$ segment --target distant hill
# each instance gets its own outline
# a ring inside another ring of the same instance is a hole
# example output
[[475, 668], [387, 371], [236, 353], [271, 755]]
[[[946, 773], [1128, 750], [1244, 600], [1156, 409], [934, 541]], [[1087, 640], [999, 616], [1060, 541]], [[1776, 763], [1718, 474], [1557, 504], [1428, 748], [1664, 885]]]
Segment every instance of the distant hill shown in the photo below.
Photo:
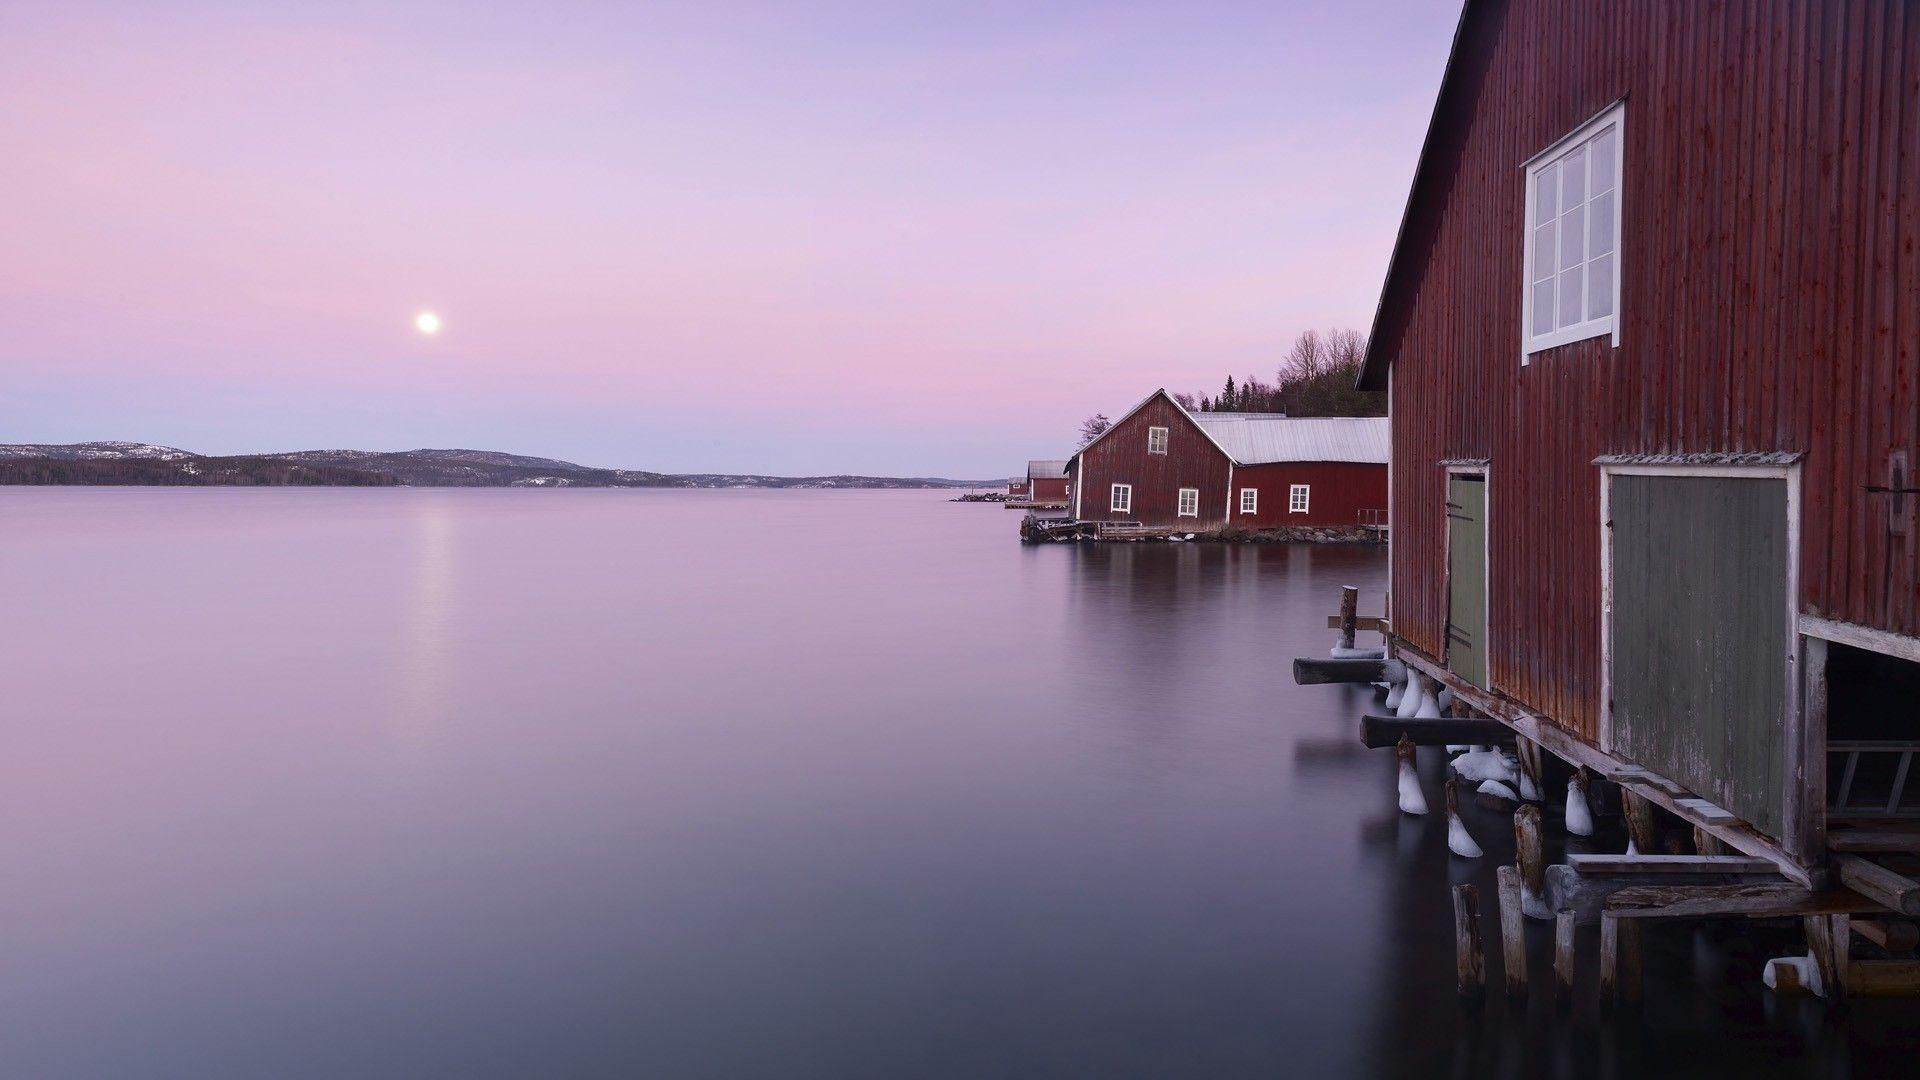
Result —
[[177, 457], [104, 457], [0, 456], [0, 485], [80, 485], [103, 486], [126, 485], [178, 486], [348, 486], [361, 487], [398, 486], [397, 478], [381, 473], [298, 463], [270, 457], [248, 456], [213, 457], [188, 455]]
[[470, 449], [421, 449], [408, 451], [312, 450], [271, 454], [207, 456], [173, 447], [127, 442], [94, 442], [73, 444], [0, 444], [0, 484], [76, 485], [251, 486], [592, 487], [770, 488], [787, 489], [937, 489], [977, 486], [987, 483], [923, 477], [903, 478], [846, 475], [802, 477], [726, 474], [676, 474], [590, 467], [560, 460]]

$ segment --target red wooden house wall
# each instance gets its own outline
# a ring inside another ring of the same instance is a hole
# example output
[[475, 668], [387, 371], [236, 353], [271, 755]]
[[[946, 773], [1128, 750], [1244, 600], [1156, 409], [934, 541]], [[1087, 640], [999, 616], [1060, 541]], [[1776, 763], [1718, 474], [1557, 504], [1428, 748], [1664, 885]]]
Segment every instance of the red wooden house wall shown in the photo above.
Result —
[[[1137, 411], [1117, 422], [1109, 432], [1083, 450], [1078, 457], [1075, 487], [1076, 518], [1085, 521], [1137, 521], [1151, 526], [1191, 527], [1197, 531], [1217, 529], [1223, 524], [1230, 461], [1175, 402], [1159, 392]], [[1134, 488], [1131, 512], [1110, 511], [1111, 484], [1128, 483]], [[1177, 492], [1181, 488], [1198, 488], [1198, 517], [1177, 517]], [[1148, 429], [1153, 426], [1168, 427], [1168, 453], [1148, 454]]]
[[1070, 480], [1064, 477], [1036, 477], [1031, 480], [1032, 492], [1032, 499], [1037, 502], [1065, 502]]
[[[1349, 526], [1361, 523], [1362, 511], [1385, 511], [1389, 491], [1386, 465], [1340, 462], [1278, 462], [1238, 466], [1233, 470], [1229, 523], [1235, 527], [1270, 528], [1289, 526]], [[1297, 483], [1309, 485], [1308, 511], [1302, 514], [1290, 511], [1290, 488]], [[1242, 513], [1242, 490], [1250, 487], [1257, 491], [1255, 514]]]
[[[1473, 0], [1464, 17], [1372, 336], [1369, 378], [1391, 363], [1393, 434], [1392, 617], [1396, 633], [1435, 657], [1445, 648], [1445, 459], [1488, 459], [1490, 677], [1495, 688], [1591, 739], [1597, 735], [1601, 670], [1599, 455], [1778, 451], [1803, 452], [1799, 582], [1805, 613], [1920, 636], [1920, 541], [1890, 530], [1889, 465], [1897, 451], [1920, 464], [1920, 7], [1894, 0], [1659, 3]], [[1526, 161], [1611, 104], [1625, 100], [1619, 345], [1598, 337], [1539, 353], [1520, 365]]]

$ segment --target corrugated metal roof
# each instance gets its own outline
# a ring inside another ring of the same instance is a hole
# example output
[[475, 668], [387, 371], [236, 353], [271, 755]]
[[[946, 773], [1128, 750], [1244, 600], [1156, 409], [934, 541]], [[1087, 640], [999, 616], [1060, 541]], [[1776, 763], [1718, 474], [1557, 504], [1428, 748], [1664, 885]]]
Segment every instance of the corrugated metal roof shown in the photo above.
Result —
[[1066, 476], [1068, 463], [1066, 460], [1035, 460], [1028, 461], [1027, 477], [1059, 478]]
[[1301, 418], [1270, 414], [1192, 412], [1188, 415], [1238, 464], [1246, 465], [1285, 461], [1388, 463], [1390, 447], [1388, 418]]

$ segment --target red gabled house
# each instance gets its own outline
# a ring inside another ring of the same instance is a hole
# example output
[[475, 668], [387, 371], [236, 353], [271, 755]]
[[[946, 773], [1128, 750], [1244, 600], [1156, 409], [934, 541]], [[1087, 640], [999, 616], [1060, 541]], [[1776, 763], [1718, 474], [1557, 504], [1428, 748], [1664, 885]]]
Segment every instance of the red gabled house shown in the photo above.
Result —
[[1383, 524], [1387, 497], [1388, 422], [1383, 418], [1295, 418], [1278, 414], [1189, 412], [1162, 388], [1119, 419], [1068, 462], [1075, 494], [1070, 510], [1078, 521], [1129, 522], [1176, 531], [1215, 532], [1231, 527], [1269, 529], [1290, 526], [1350, 526]]

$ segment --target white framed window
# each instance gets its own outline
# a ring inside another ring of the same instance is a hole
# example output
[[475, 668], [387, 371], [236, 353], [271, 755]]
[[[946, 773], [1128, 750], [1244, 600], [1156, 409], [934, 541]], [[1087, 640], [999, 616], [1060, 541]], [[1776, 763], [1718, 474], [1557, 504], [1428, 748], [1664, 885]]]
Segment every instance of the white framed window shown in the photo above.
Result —
[[1241, 488], [1240, 493], [1240, 513], [1249, 515], [1257, 513], [1258, 490], [1254, 488]]
[[1110, 510], [1117, 512], [1131, 512], [1131, 485], [1115, 483], [1111, 486]]
[[1621, 230], [1624, 103], [1613, 105], [1526, 164], [1526, 223], [1523, 302], [1523, 364], [1534, 352], [1609, 333], [1617, 346], [1620, 285], [1619, 239]]
[[1295, 484], [1290, 486], [1289, 495], [1289, 513], [1309, 513], [1310, 485], [1302, 484]]
[[1168, 453], [1168, 445], [1169, 429], [1165, 427], [1151, 426], [1148, 429], [1148, 453], [1164, 455]]
[[1177, 507], [1177, 516], [1198, 516], [1198, 504], [1199, 490], [1194, 488], [1179, 488], [1178, 492]]

